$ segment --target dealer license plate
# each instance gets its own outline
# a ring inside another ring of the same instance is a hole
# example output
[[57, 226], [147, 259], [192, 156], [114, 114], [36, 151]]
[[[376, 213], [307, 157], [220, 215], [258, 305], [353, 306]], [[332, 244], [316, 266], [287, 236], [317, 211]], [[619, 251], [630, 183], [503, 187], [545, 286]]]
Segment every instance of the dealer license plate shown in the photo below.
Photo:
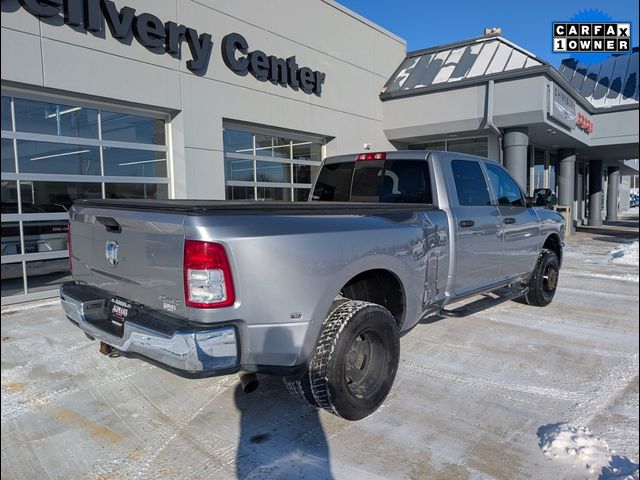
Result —
[[110, 301], [110, 313], [109, 318], [113, 328], [114, 327], [117, 329], [122, 329], [126, 320], [132, 316], [133, 312], [133, 305], [126, 301], [117, 297], [112, 297]]

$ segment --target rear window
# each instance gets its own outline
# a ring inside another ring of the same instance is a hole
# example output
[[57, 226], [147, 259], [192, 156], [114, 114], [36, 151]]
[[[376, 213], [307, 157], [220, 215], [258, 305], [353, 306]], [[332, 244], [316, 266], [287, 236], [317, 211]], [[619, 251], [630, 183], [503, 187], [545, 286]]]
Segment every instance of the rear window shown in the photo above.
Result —
[[323, 166], [316, 183], [312, 199], [320, 201], [330, 201], [345, 202], [349, 201], [350, 189], [353, 174], [354, 162], [346, 162], [342, 163], [328, 164]]
[[451, 167], [454, 179], [459, 206], [479, 206], [491, 204], [488, 187], [478, 161], [458, 160], [451, 161]]
[[399, 160], [347, 162], [325, 165], [322, 169], [318, 178], [312, 199], [316, 201], [345, 201], [375, 203], [413, 203], [432, 204], [431, 184], [428, 165], [426, 161]]

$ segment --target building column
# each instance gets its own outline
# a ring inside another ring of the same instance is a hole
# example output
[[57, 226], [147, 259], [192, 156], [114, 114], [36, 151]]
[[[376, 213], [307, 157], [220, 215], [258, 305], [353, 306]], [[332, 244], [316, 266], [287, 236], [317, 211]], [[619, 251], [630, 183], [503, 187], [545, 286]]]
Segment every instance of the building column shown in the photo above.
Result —
[[589, 175], [589, 165], [586, 161], [583, 165], [583, 177], [584, 175], [582, 186], [583, 191], [582, 214], [583, 225], [588, 225], [588, 197]]
[[558, 174], [557, 178], [558, 190], [558, 205], [571, 207], [573, 210], [573, 205], [575, 193], [575, 164], [576, 158], [574, 149], [558, 149]]
[[580, 226], [583, 222], [584, 216], [584, 195], [585, 191], [584, 186], [584, 179], [583, 166], [579, 164], [576, 169], [575, 193], [575, 197], [576, 211], [574, 217]]
[[591, 160], [589, 163], [589, 207], [588, 226], [602, 226], [602, 170], [603, 164], [602, 160]]
[[529, 141], [528, 136], [528, 128], [524, 127], [505, 129], [503, 137], [503, 152], [504, 166], [521, 186], [525, 192], [527, 184], [527, 171], [528, 167], [527, 150]]
[[632, 177], [628, 175], [624, 175], [626, 176], [621, 176], [620, 189], [619, 212], [627, 212], [630, 208], [630, 184]]
[[618, 221], [618, 200], [619, 194], [620, 172], [620, 168], [616, 166], [608, 169], [607, 201], [607, 221]]

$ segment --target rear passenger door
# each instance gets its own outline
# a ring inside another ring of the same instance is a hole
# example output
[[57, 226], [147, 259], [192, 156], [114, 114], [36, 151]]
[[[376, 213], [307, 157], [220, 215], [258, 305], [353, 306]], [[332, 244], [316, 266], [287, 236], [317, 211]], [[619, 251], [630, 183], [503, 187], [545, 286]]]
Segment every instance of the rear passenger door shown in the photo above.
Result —
[[454, 294], [458, 296], [480, 289], [501, 279], [503, 270], [501, 266], [502, 258], [501, 219], [497, 206], [492, 204], [489, 188], [479, 161], [473, 160], [452, 160], [450, 165], [455, 191], [451, 194], [452, 208], [455, 224], [455, 263]]
[[506, 278], [529, 273], [533, 270], [537, 258], [540, 239], [539, 220], [534, 208], [527, 208], [524, 196], [518, 184], [503, 167], [495, 163], [485, 162], [485, 166], [493, 193], [494, 201], [500, 212], [502, 219], [502, 236], [504, 253], [503, 260], [503, 273]]

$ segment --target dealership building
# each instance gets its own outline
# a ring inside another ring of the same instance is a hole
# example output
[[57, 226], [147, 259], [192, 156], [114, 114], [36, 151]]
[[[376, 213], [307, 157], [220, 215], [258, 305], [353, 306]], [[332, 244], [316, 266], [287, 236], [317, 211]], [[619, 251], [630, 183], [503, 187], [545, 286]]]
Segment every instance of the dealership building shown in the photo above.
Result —
[[255, 2], [249, 10], [243, 2], [96, 0], [2, 0], [2, 47], [2, 303], [11, 303], [54, 296], [57, 285], [68, 279], [66, 229], [67, 209], [78, 198], [164, 198], [306, 200], [322, 158], [335, 154], [396, 149], [432, 149], [457, 151], [491, 157], [503, 163], [530, 195], [538, 188], [551, 188], [577, 223], [598, 224], [628, 206], [628, 176], [638, 173], [638, 52], [612, 57], [597, 66], [565, 62], [560, 70], [500, 36], [491, 35], [409, 53], [404, 40], [331, 0]]

